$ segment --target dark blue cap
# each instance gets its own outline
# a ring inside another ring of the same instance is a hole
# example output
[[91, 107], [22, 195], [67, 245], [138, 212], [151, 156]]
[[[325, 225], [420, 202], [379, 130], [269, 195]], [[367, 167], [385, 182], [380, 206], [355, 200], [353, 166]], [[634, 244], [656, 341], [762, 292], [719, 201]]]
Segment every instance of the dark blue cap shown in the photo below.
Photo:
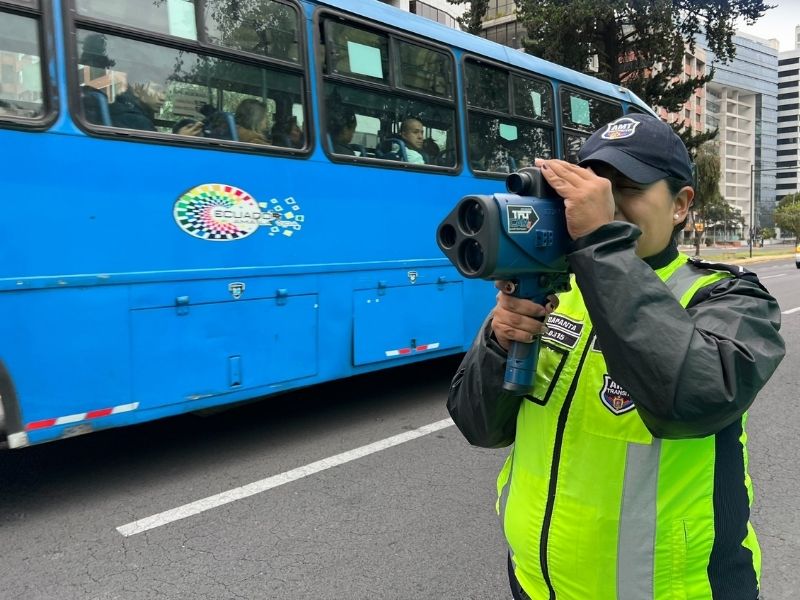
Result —
[[674, 177], [688, 183], [693, 181], [691, 162], [688, 152], [683, 142], [670, 126], [659, 119], [650, 115], [634, 113], [617, 119], [594, 132], [578, 152], [579, 166], [587, 166], [593, 162], [601, 162], [609, 165], [634, 182], [642, 184], [649, 184], [668, 177]]

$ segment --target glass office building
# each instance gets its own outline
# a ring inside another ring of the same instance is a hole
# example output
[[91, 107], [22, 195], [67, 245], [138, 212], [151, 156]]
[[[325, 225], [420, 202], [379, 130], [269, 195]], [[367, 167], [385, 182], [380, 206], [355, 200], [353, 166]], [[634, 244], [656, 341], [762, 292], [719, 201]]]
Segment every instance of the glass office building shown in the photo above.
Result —
[[747, 236], [754, 224], [756, 228], [774, 226], [773, 214], [776, 202], [776, 183], [778, 83], [778, 50], [776, 42], [738, 33], [732, 38], [736, 48], [736, 57], [727, 64], [718, 61], [707, 47], [708, 64], [716, 68], [714, 79], [707, 86], [706, 122], [710, 129], [719, 126], [718, 139], [722, 165], [721, 192], [728, 203], [742, 211], [745, 221], [743, 235]]

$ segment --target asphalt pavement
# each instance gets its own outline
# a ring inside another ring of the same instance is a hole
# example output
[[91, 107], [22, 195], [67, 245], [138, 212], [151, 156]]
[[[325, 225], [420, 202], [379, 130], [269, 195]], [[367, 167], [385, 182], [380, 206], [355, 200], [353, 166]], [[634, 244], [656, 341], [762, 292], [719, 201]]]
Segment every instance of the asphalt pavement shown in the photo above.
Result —
[[[310, 388], [217, 413], [183, 416], [0, 454], [0, 597], [4, 600], [286, 599], [299, 600], [508, 600], [504, 542], [494, 510], [496, 475], [508, 450], [472, 449], [447, 420], [444, 399], [459, 357], [450, 358]], [[753, 519], [763, 549], [763, 600], [795, 600], [800, 586], [800, 521], [797, 517], [797, 495], [800, 488], [800, 451], [798, 447], [800, 368], [800, 274], [791, 257], [749, 263], [782, 305], [787, 357], [751, 409], [748, 425], [751, 473], [755, 488]]]

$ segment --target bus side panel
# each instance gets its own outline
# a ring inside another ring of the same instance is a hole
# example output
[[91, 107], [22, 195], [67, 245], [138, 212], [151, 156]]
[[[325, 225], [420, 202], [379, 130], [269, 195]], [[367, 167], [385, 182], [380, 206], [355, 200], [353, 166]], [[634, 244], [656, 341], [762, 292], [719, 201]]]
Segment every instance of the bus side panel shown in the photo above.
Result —
[[83, 288], [30, 290], [0, 293], [5, 318], [0, 321], [0, 337], [3, 341], [5, 362], [16, 389], [23, 424], [30, 424], [131, 403], [131, 377], [127, 311], [128, 291], [125, 286], [92, 286]]

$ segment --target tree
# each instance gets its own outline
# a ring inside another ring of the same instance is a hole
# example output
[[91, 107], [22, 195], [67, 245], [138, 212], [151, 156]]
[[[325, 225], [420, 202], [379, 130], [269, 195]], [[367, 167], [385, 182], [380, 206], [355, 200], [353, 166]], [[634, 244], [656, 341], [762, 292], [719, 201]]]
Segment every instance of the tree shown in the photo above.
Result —
[[800, 193], [787, 196], [781, 199], [774, 215], [776, 225], [782, 229], [795, 235], [796, 243], [800, 243]]
[[800, 192], [792, 194], [790, 194], [782, 197], [778, 202], [778, 208], [795, 204], [800, 202]]
[[459, 5], [467, 4], [469, 7], [466, 11], [458, 20], [461, 26], [470, 33], [479, 34], [482, 27], [482, 22], [488, 8], [489, 0], [448, 0], [450, 4]]
[[700, 255], [700, 233], [696, 225], [698, 216], [705, 229], [708, 220], [707, 209], [712, 209], [724, 201], [719, 193], [719, 183], [721, 175], [720, 159], [718, 145], [712, 142], [706, 142], [697, 149], [695, 160], [697, 180], [696, 187], [696, 192], [692, 209], [692, 219], [695, 224], [695, 254]]
[[[652, 107], [662, 107], [671, 113], [679, 111], [695, 90], [713, 78], [714, 71], [688, 78], [683, 75], [683, 61], [686, 48], [693, 53], [697, 38], [704, 34], [718, 61], [727, 62], [736, 54], [732, 36], [739, 20], [752, 25], [770, 7], [762, 0], [648, 0], [517, 0], [517, 16], [528, 32], [524, 44], [526, 52], [576, 70], [589, 73], [609, 82], [629, 88]], [[470, 23], [481, 22], [485, 13], [488, 2], [481, 0], [470, 2]], [[716, 135], [716, 131], [696, 136], [680, 131], [688, 147], [694, 148]], [[588, 70], [591, 58], [597, 56], [599, 70], [595, 73]], [[449, 0], [461, 4], [466, 0]]]

